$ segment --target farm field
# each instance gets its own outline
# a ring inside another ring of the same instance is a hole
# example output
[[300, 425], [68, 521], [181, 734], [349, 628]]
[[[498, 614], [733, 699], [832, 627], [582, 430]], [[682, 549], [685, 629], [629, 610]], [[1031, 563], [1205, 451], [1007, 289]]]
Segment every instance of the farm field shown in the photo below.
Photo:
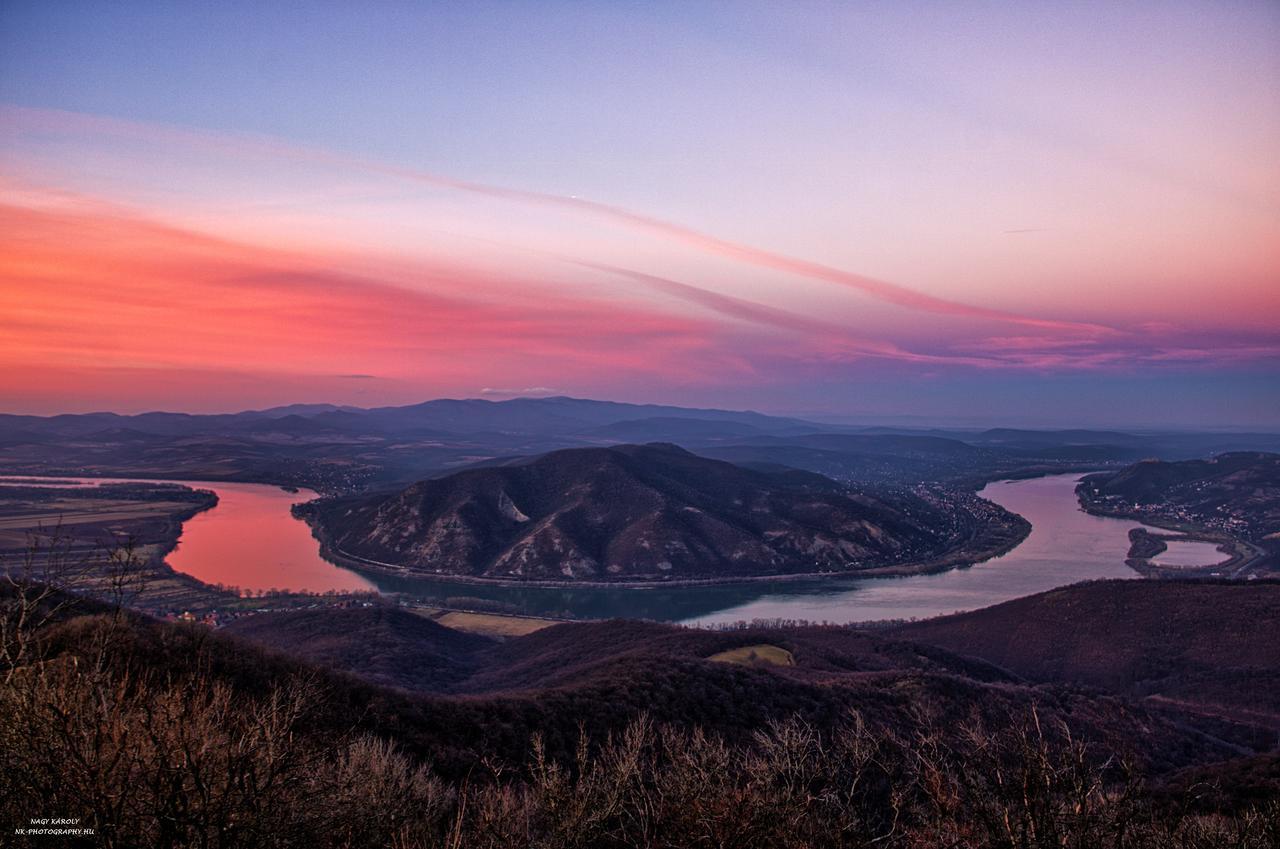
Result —
[[[0, 510], [0, 550], [24, 549], [32, 533], [50, 533], [55, 529], [78, 542], [95, 543], [114, 537], [145, 534], [150, 537], [151, 525], [157, 523], [168, 524], [176, 517], [188, 513], [192, 506], [190, 502], [170, 501], [134, 501], [119, 499], [65, 499], [30, 505], [30, 509], [24, 509], [6, 499], [0, 489]], [[23, 511], [10, 514], [6, 508], [11, 507]]]

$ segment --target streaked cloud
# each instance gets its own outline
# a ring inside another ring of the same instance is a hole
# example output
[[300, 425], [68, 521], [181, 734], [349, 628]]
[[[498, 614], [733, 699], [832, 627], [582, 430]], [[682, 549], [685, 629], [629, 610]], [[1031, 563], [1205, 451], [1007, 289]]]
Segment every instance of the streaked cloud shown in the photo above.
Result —
[[525, 396], [552, 396], [566, 394], [564, 390], [541, 386], [534, 386], [521, 389], [508, 389], [485, 387], [480, 390], [481, 396], [502, 396], [506, 397]]

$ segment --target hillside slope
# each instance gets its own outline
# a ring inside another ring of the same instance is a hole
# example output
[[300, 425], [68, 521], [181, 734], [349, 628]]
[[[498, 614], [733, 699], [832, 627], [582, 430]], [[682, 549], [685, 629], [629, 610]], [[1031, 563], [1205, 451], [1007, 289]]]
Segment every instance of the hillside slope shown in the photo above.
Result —
[[984, 682], [1012, 682], [1018, 679], [986, 663], [901, 641], [835, 627], [803, 627], [769, 630], [709, 631], [630, 619], [560, 624], [504, 641], [453, 630], [405, 610], [378, 606], [343, 610], [317, 609], [262, 613], [231, 622], [223, 632], [335, 669], [346, 671], [371, 681], [424, 692], [480, 695], [574, 687], [612, 678], [618, 667], [699, 661], [742, 646], [774, 643], [794, 656], [794, 666], [779, 671], [792, 680], [830, 682], [845, 674], [911, 670], [921, 672], [956, 675]]
[[475, 673], [478, 653], [494, 645], [493, 639], [448, 628], [397, 607], [378, 605], [366, 608], [340, 609], [327, 608], [286, 613], [261, 614], [233, 621], [226, 631], [327, 668], [351, 671], [374, 683], [409, 688], [442, 689]]
[[802, 472], [758, 472], [696, 456], [669, 444], [558, 451], [512, 465], [473, 469], [418, 483], [398, 493], [324, 501], [309, 509], [333, 552], [414, 573], [525, 580], [587, 581], [706, 579], [791, 573], [844, 572], [918, 561], [941, 554], [958, 540], [971, 538], [978, 520], [966, 513], [948, 512], [910, 493], [874, 496], [848, 491], [828, 479]]
[[[372, 608], [266, 614], [240, 637], [86, 606], [63, 610], [38, 629], [34, 656], [14, 668], [0, 665], [0, 822], [27, 825], [33, 809], [69, 811], [106, 846], [508, 847], [513, 846], [826, 846], [853, 823], [848, 846], [1006, 845], [1001, 824], [1016, 820], [1065, 837], [1054, 845], [1164, 847], [1261, 849], [1275, 833], [1273, 758], [1229, 758], [1239, 750], [1195, 728], [1194, 719], [1069, 686], [1029, 686], [983, 664], [908, 641], [833, 627], [703, 632], [647, 623], [607, 622], [560, 626], [495, 646]], [[265, 645], [331, 643], [323, 652], [365, 675], [362, 653], [452, 652], [481, 665], [450, 694], [399, 691], [246, 642], [248, 632]], [[1199, 817], [1187, 806], [1206, 797], [1175, 789], [1203, 777], [1230, 777], [1230, 796], [1209, 803], [1229, 819]], [[757, 658], [790, 657], [792, 666], [717, 661], [753, 647]], [[0, 588], [0, 612], [12, 613], [8, 586]]]
[[1197, 582], [1101, 581], [1061, 588], [975, 611], [897, 627], [893, 634], [986, 661], [1034, 681], [1085, 684], [1136, 697], [1154, 697], [1217, 709], [1227, 714], [1248, 716], [1280, 730], [1280, 582], [1220, 583]]
[[1114, 472], [1091, 475], [1083, 479], [1078, 490], [1086, 507], [1094, 511], [1155, 519], [1174, 524], [1189, 523], [1258, 543], [1275, 543], [1280, 537], [1280, 454], [1257, 452], [1233, 452], [1207, 459], [1170, 462], [1147, 460]]
[[[972, 721], [998, 725], [1036, 705], [1046, 723], [1064, 722], [1083, 737], [1127, 750], [1157, 772], [1211, 762], [1235, 753], [1232, 748], [1129, 702], [1067, 688], [1031, 686], [987, 663], [901, 639], [835, 627], [759, 628], [717, 632], [627, 620], [564, 624], [499, 643], [473, 641], [454, 657], [471, 672], [462, 678], [422, 668], [398, 681], [399, 692], [356, 681], [374, 678], [362, 656], [390, 655], [389, 666], [407, 670], [412, 657], [458, 651], [457, 635], [444, 628], [393, 630], [389, 642], [365, 651], [363, 634], [391, 620], [375, 609], [357, 609], [330, 624], [323, 610], [262, 614], [257, 625], [211, 635], [202, 650], [218, 658], [213, 665], [231, 680], [253, 683], [285, 660], [277, 652], [288, 642], [294, 657], [306, 658], [308, 641], [332, 641], [334, 665], [303, 661], [310, 669], [321, 670], [325, 688], [333, 694], [321, 706], [327, 722], [346, 723], [354, 710], [362, 727], [391, 734], [411, 751], [431, 757], [439, 770], [464, 776], [478, 757], [518, 759], [535, 731], [556, 754], [570, 754], [580, 729], [601, 740], [643, 714], [658, 723], [700, 728], [739, 741], [776, 720], [795, 715], [821, 729], [840, 725], [854, 712], [877, 727], [905, 731], [926, 716], [955, 728]], [[153, 662], [185, 665], [182, 654], [192, 632], [158, 623], [144, 623], [137, 649]], [[794, 666], [722, 663], [710, 658], [742, 646], [775, 646], [793, 655]]]

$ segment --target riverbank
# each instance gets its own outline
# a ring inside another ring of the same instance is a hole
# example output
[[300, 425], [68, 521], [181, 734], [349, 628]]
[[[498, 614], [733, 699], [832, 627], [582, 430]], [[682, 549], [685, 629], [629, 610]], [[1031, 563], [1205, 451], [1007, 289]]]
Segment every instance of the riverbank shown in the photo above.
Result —
[[1125, 563], [1144, 577], [1168, 580], [1221, 577], [1223, 573], [1238, 566], [1241, 559], [1240, 553], [1227, 543], [1219, 543], [1215, 546], [1225, 559], [1216, 563], [1197, 565], [1162, 564], [1156, 561], [1169, 550], [1169, 544], [1182, 542], [1201, 543], [1212, 542], [1201, 537], [1184, 534], [1156, 534], [1145, 528], [1134, 528], [1129, 531], [1130, 547]]
[[[800, 576], [711, 585], [582, 586], [542, 587], [451, 582], [444, 575], [433, 581], [407, 580], [321, 558], [315, 531], [290, 515], [297, 496], [287, 496], [278, 487], [208, 484], [226, 498], [222, 509], [203, 513], [184, 529], [182, 556], [168, 560], [204, 565], [197, 573], [210, 585], [182, 573], [163, 576], [175, 592], [170, 606], [143, 604], [168, 618], [176, 615], [218, 625], [256, 611], [337, 607], [380, 602], [367, 594], [345, 592], [353, 577], [376, 582], [378, 590], [401, 605], [462, 612], [502, 629], [531, 627], [535, 620], [634, 618], [711, 624], [760, 618], [840, 623], [893, 619], [921, 619], [991, 604], [1087, 579], [1139, 577], [1125, 563], [1127, 522], [1092, 516], [1079, 509], [1074, 489], [1078, 473], [994, 483], [981, 492], [982, 501], [1029, 521], [1035, 527], [1025, 541], [1005, 540], [997, 549], [1008, 551], [971, 568], [947, 568], [928, 574], [901, 575], [885, 581], [857, 574]], [[243, 574], [253, 574], [252, 592], [242, 597], [212, 583], [238, 584]], [[270, 586], [312, 586], [315, 592], [261, 592]], [[254, 489], [247, 515], [241, 487]], [[289, 540], [288, 551], [263, 546]], [[976, 540], [968, 540], [968, 551], [977, 552]]]
[[[103, 480], [87, 486], [83, 479], [26, 477], [0, 480], [0, 503], [5, 503], [6, 547], [0, 554], [8, 574], [23, 574], [36, 580], [51, 580], [87, 596], [121, 601], [148, 612], [174, 608], [207, 608], [229, 602], [231, 595], [172, 569], [165, 559], [177, 546], [186, 522], [218, 505], [218, 496], [211, 490], [183, 485], [175, 487], [174, 482]], [[18, 548], [14, 529], [25, 535]]]
[[152, 483], [176, 483], [249, 484], [276, 487], [288, 492], [306, 489], [326, 496], [353, 492], [363, 484], [363, 480], [334, 479], [328, 475], [316, 473], [296, 473], [292, 471], [235, 470], [229, 471], [217, 463], [176, 466], [165, 469], [148, 468], [137, 469], [128, 465], [114, 465], [110, 464], [71, 466], [54, 463], [9, 463], [0, 463], [0, 477], [25, 478], [38, 481], [61, 479], [76, 479], [105, 481], [118, 480]]
[[[19, 477], [0, 476], [0, 509], [0, 536], [0, 571], [22, 579], [53, 583], [75, 594], [122, 605], [164, 619], [188, 619], [215, 626], [248, 613], [310, 606], [352, 604], [368, 597], [369, 593], [246, 592], [237, 587], [206, 581], [174, 568], [169, 562], [188, 529], [188, 523], [220, 507], [223, 501], [211, 486], [238, 485], [229, 482], [83, 476], [46, 478], [28, 475]], [[287, 492], [291, 488], [274, 484], [253, 484]]]
[[951, 484], [958, 488], [979, 492], [990, 484], [1005, 481], [1011, 482], [1046, 477], [1066, 475], [1084, 475], [1121, 468], [1123, 464], [1117, 461], [1112, 463], [1098, 462], [1083, 464], [1063, 464], [1045, 463], [1021, 466], [1006, 470], [999, 470], [960, 479]]
[[[1128, 520], [1175, 533], [1163, 535], [1144, 531], [1139, 540], [1135, 541], [1132, 532], [1130, 537], [1132, 545], [1126, 563], [1145, 578], [1179, 579], [1220, 576], [1241, 577], [1270, 557], [1266, 551], [1244, 540], [1185, 521], [1178, 521], [1134, 509], [1104, 504], [1091, 497], [1089, 489], [1082, 483], [1076, 487], [1076, 496], [1082, 510], [1090, 515]], [[1213, 545], [1223, 552], [1225, 560], [1212, 566], [1188, 567], [1163, 566], [1151, 560], [1164, 552], [1168, 541], [1198, 542]]]
[[486, 612], [444, 607], [407, 605], [407, 609], [451, 629], [502, 638], [523, 636], [548, 627], [578, 620], [507, 613]]

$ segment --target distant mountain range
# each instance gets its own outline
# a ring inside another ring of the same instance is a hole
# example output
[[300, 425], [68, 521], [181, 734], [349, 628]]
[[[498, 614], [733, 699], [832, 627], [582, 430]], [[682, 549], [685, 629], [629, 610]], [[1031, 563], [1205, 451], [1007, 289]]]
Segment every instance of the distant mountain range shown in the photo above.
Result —
[[391, 565], [408, 574], [436, 574], [523, 580], [582, 581], [701, 579], [816, 572], [852, 572], [935, 556], [945, 550], [956, 515], [909, 493], [875, 496], [850, 491], [821, 476], [797, 471], [761, 472], [701, 457], [669, 444], [562, 450], [513, 464], [474, 469], [415, 484], [399, 492], [319, 502], [310, 514], [334, 553]]
[[674, 419], [698, 422], [748, 426], [751, 432], [767, 433], [845, 429], [751, 412], [626, 403], [559, 397], [517, 398], [503, 401], [439, 399], [406, 406], [363, 408], [322, 404], [302, 404], [239, 413], [206, 415], [158, 412], [129, 415], [110, 413], [69, 414], [46, 417], [0, 414], [0, 437], [16, 433], [82, 435], [117, 428], [158, 435], [226, 433], [277, 428], [287, 432], [306, 420], [308, 427], [351, 432], [417, 433], [432, 432], [465, 435], [485, 433], [532, 435], [565, 435], [630, 421]]
[[552, 397], [500, 401], [439, 399], [409, 406], [364, 408], [323, 404], [303, 404], [232, 414], [208, 415], [156, 412], [129, 416], [107, 413], [43, 417], [0, 414], [0, 473], [105, 475], [276, 482], [336, 493], [400, 485], [479, 463], [492, 463], [566, 448], [670, 441], [698, 454], [760, 469], [798, 468], [848, 482], [868, 485], [949, 482], [967, 486], [1009, 473], [1096, 468], [1152, 457], [1183, 459], [1227, 451], [1280, 450], [1280, 435], [1231, 433], [1128, 433], [1080, 430], [1040, 431], [1001, 429], [982, 431], [918, 430], [831, 425], [759, 413]]

